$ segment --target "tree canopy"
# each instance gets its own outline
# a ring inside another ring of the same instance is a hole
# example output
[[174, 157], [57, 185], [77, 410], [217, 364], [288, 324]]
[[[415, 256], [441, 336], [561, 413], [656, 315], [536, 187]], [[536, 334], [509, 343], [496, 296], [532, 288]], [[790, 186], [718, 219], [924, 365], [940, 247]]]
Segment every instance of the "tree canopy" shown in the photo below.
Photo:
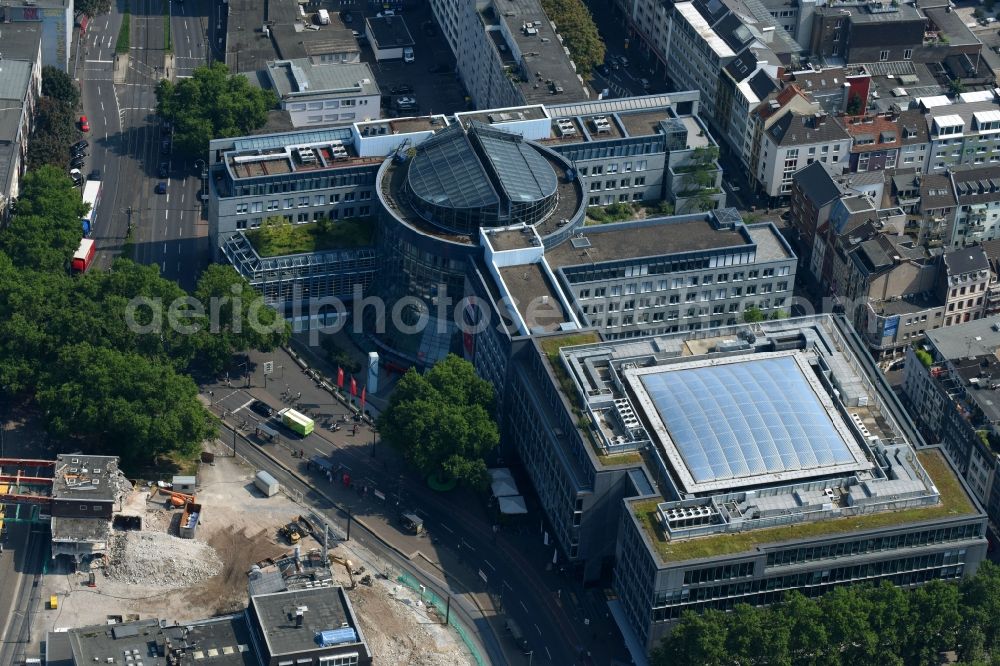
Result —
[[91, 17], [110, 12], [111, 4], [110, 0], [74, 0], [74, 8], [76, 12], [79, 12]]
[[542, 6], [547, 16], [556, 26], [577, 67], [577, 71], [586, 78], [594, 68], [603, 62], [605, 57], [605, 46], [590, 12], [582, 0], [542, 0]]
[[46, 97], [42, 96], [36, 108], [33, 133], [29, 144], [27, 158], [29, 169], [35, 169], [46, 164], [65, 169], [68, 165], [70, 158], [70, 146], [81, 137], [76, 127], [75, 107], [55, 97]]
[[80, 99], [80, 92], [73, 80], [67, 73], [53, 66], [45, 66], [42, 70], [42, 95], [55, 99], [68, 105], [75, 109]]
[[[230, 363], [234, 352], [250, 347], [269, 348], [286, 340], [288, 330], [276, 315], [231, 267], [212, 266], [198, 281], [196, 295], [204, 307], [188, 304], [187, 295], [176, 283], [162, 278], [156, 266], [142, 266], [125, 259], [116, 259], [110, 271], [94, 271], [71, 278], [68, 264], [82, 237], [80, 218], [85, 209], [78, 191], [58, 168], [45, 166], [25, 174], [15, 215], [8, 228], [0, 232], [0, 395], [21, 401], [32, 400], [45, 415], [49, 434], [67, 443], [68, 448], [121, 457], [124, 468], [138, 471], [163, 455], [192, 456], [214, 431], [215, 420], [198, 399], [198, 387], [187, 373], [197, 369], [215, 372]], [[170, 310], [189, 313], [190, 331], [169, 323]], [[135, 306], [137, 300], [158, 305], [162, 325], [156, 325], [152, 308]], [[228, 303], [219, 298], [217, 314], [213, 319], [211, 298], [228, 295]]]
[[486, 468], [483, 457], [499, 443], [498, 427], [491, 416], [494, 398], [493, 386], [477, 376], [471, 363], [451, 354], [423, 374], [411, 369], [400, 379], [378, 424], [382, 439], [401, 451], [407, 461], [424, 474], [434, 474], [446, 479], [457, 479], [476, 487], [486, 482]]
[[174, 148], [182, 154], [191, 157], [203, 156], [210, 139], [243, 135], [261, 127], [266, 123], [268, 110], [276, 106], [278, 100], [275, 92], [252, 86], [244, 75], [230, 75], [225, 64], [217, 62], [209, 66], [201, 66], [195, 69], [192, 76], [174, 83], [162, 79], [156, 89], [157, 113], [174, 124]]
[[1000, 637], [1000, 567], [984, 560], [975, 576], [958, 583], [936, 581], [907, 592], [884, 580], [880, 586], [842, 586], [817, 599], [809, 599], [798, 592], [789, 592], [781, 603], [761, 608], [740, 604], [730, 613], [712, 610], [698, 614], [687, 611], [651, 655], [651, 666], [673, 666], [677, 664], [698, 664], [702, 666], [745, 666], [749, 665], [790, 666], [800, 664], [819, 666], [937, 666], [942, 651], [956, 651], [961, 665], [978, 666], [1000, 665], [1000, 654], [994, 647]]

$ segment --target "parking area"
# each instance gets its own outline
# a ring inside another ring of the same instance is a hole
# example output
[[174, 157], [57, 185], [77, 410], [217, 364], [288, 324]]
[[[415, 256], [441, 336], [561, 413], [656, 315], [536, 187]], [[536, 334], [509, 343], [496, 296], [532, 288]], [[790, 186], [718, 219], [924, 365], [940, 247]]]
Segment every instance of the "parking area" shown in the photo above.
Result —
[[[396, 12], [405, 20], [414, 41], [414, 63], [404, 63], [402, 59], [377, 61], [371, 48], [362, 40], [362, 60], [370, 65], [388, 108], [384, 109], [385, 114], [391, 116], [404, 116], [420, 114], [448, 114], [468, 109], [469, 104], [465, 90], [455, 73], [455, 60], [435, 21], [429, 5], [422, 5]], [[359, 4], [345, 4], [332, 19], [342, 21], [346, 27], [364, 34], [364, 16], [374, 16], [378, 11]], [[416, 98], [416, 110], [397, 110], [391, 102], [398, 97]], [[398, 91], [408, 86], [409, 92]], [[345, 21], [347, 13], [351, 18]]]

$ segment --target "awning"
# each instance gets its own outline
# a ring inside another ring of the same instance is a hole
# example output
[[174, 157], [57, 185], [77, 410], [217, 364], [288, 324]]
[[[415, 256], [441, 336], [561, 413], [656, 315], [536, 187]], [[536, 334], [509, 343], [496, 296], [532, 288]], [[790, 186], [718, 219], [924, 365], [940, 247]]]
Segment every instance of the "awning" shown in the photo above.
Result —
[[510, 515], [527, 514], [527, 509], [523, 496], [517, 495], [511, 496], [501, 497], [498, 500], [500, 510], [502, 514]]
[[505, 480], [495, 480], [491, 485], [493, 496], [500, 498], [510, 496], [516, 496], [520, 494], [514, 482]]

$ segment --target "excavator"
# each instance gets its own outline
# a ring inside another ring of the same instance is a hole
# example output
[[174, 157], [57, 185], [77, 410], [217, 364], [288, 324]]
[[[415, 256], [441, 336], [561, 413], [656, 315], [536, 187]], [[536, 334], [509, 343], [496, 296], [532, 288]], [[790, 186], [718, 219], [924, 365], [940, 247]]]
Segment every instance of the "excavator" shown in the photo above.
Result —
[[166, 495], [166, 501], [165, 503], [168, 508], [182, 508], [188, 503], [194, 503], [196, 500], [195, 495], [182, 493], [160, 488], [159, 493]]

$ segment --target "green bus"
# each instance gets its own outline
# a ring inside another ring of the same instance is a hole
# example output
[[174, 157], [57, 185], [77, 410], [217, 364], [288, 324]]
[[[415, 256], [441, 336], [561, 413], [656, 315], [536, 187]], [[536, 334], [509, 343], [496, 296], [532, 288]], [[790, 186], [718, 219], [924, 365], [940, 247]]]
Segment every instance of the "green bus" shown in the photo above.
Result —
[[304, 437], [313, 432], [314, 428], [314, 421], [302, 414], [290, 408], [285, 408], [278, 413], [281, 417], [282, 424], [291, 430]]

